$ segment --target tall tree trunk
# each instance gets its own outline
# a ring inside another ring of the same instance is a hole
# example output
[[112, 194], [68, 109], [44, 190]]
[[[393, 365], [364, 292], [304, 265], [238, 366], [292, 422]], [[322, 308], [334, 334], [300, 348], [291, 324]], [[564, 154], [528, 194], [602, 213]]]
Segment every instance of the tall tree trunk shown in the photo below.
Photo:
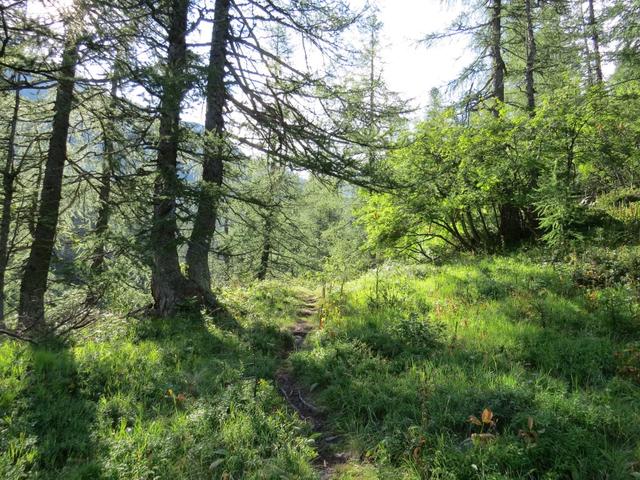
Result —
[[510, 202], [501, 205], [499, 210], [500, 218], [500, 236], [504, 245], [507, 246], [513, 245], [523, 239], [525, 232], [523, 227], [522, 216], [519, 208], [515, 206]]
[[211, 295], [211, 275], [209, 267], [209, 251], [216, 224], [221, 188], [223, 182], [225, 149], [223, 136], [224, 132], [224, 108], [226, 100], [226, 93], [224, 81], [227, 52], [227, 43], [229, 32], [229, 14], [230, 0], [215, 0], [214, 22], [210, 55], [206, 100], [205, 136], [202, 181], [202, 185], [186, 258], [188, 277], [203, 291]]
[[[35, 176], [35, 180], [33, 186], [33, 192], [30, 199], [30, 203], [26, 220], [27, 228], [32, 239], [35, 234], [39, 196], [39, 192], [41, 188], [43, 175], [43, 168], [42, 162], [39, 162], [37, 168], [37, 172]], [[39, 158], [43, 156], [43, 155], [39, 148], [38, 149]]]
[[526, 40], [526, 74], [525, 72], [526, 82], [527, 108], [529, 111], [530, 115], [534, 115], [535, 107], [535, 97], [534, 74], [536, 55], [536, 45], [534, 31], [531, 0], [525, 0], [525, 12], [527, 29]]
[[160, 107], [159, 138], [157, 160], [157, 175], [154, 186], [154, 210], [151, 240], [153, 255], [151, 286], [155, 312], [162, 316], [169, 316], [187, 295], [187, 280], [181, 272], [178, 253], [176, 199], [179, 183], [177, 172], [177, 161], [180, 131], [180, 114], [181, 104], [187, 90], [185, 71], [187, 64], [187, 54], [186, 37], [188, 18], [189, 0], [173, 0], [171, 4], [168, 34], [168, 56]]
[[[536, 64], [537, 51], [537, 47], [535, 39], [532, 6], [532, 0], [525, 0], [526, 34], [526, 68], [525, 75], [526, 87], [527, 107], [530, 117], [535, 117], [536, 101], [535, 81], [534, 76]], [[534, 226], [538, 224], [537, 219], [537, 215], [534, 207], [530, 205], [524, 207], [522, 213], [522, 229], [527, 229], [530, 234], [536, 231]], [[537, 187], [538, 172], [534, 171], [530, 178], [529, 187], [530, 191], [534, 191]]]
[[[368, 121], [369, 135], [373, 136], [375, 127], [375, 95], [377, 83], [376, 74], [376, 67], [375, 63], [377, 51], [377, 46], [378, 42], [376, 26], [376, 19], [374, 18], [370, 26], [369, 55], [369, 106], [369, 117]], [[368, 153], [369, 166], [373, 167], [376, 162], [376, 154], [375, 149], [370, 147]]]
[[272, 245], [271, 239], [272, 231], [272, 222], [271, 213], [267, 213], [265, 220], [263, 236], [263, 240], [261, 256], [260, 263], [256, 278], [259, 280], [264, 280], [268, 272], [270, 258]]
[[37, 330], [43, 330], [45, 326], [44, 319], [44, 297], [47, 286], [47, 280], [57, 227], [61, 197], [64, 170], [67, 154], [67, 143], [75, 80], [75, 71], [78, 59], [78, 42], [76, 38], [68, 38], [63, 53], [55, 102], [55, 111], [47, 155], [37, 220], [34, 232], [34, 237], [29, 256], [24, 269], [20, 291], [19, 312], [19, 320], [22, 327]]
[[586, 59], [587, 75], [587, 80], [589, 86], [593, 85], [593, 74], [591, 62], [591, 55], [588, 38], [587, 25], [582, 4], [579, 5], [581, 18], [582, 39], [584, 43], [584, 55]]
[[[493, 111], [494, 115], [498, 118], [500, 105], [505, 102], [505, 77], [506, 67], [502, 55], [502, 17], [503, 11], [502, 0], [493, 0], [491, 11], [491, 20], [490, 24], [491, 32], [491, 54], [493, 65], [493, 96], [498, 102]], [[499, 231], [504, 244], [512, 244], [518, 241], [521, 237], [522, 227], [519, 221], [519, 209], [513, 205], [511, 201], [506, 201], [499, 206], [500, 214]], [[507, 189], [506, 193], [507, 197], [511, 192]]]
[[593, 46], [594, 66], [597, 83], [603, 83], [602, 62], [600, 48], [599, 32], [596, 20], [594, 8], [594, 0], [588, 0], [588, 7], [590, 34]]
[[100, 275], [104, 270], [104, 265], [106, 250], [104, 237], [108, 230], [108, 224], [110, 219], [111, 209], [110, 201], [112, 177], [116, 167], [115, 162], [114, 143], [111, 136], [112, 118], [113, 110], [117, 93], [118, 83], [114, 75], [111, 82], [109, 118], [103, 128], [103, 170], [101, 176], [101, 183], [98, 194], [99, 203], [99, 207], [95, 230], [95, 234], [97, 238], [97, 244], [93, 253], [93, 260], [91, 266], [91, 271], [93, 275]]
[[[493, 66], [493, 97], [501, 103], [505, 102], [505, 93], [504, 80], [506, 67], [501, 53], [502, 45], [502, 28], [501, 24], [502, 12], [502, 0], [493, 0], [491, 16], [491, 54]], [[500, 115], [497, 106], [494, 111], [495, 116]]]
[[0, 328], [4, 328], [5, 324], [4, 313], [4, 309], [5, 297], [4, 292], [6, 271], [9, 259], [8, 245], [11, 221], [11, 209], [14, 191], [15, 172], [14, 171], [15, 147], [16, 134], [19, 115], [20, 101], [20, 89], [16, 87], [14, 104], [7, 142], [6, 162], [2, 173], [3, 177], [3, 193], [2, 218], [0, 221]]

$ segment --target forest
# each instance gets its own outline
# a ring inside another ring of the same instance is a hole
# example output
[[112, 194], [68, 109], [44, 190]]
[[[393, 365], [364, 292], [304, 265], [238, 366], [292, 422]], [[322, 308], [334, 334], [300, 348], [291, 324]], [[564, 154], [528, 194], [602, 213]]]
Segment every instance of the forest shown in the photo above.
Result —
[[430, 60], [453, 44], [464, 45], [458, 74], [414, 99], [389, 86], [387, 13], [393, 9], [410, 19], [415, 2], [377, 0], [1, 0], [0, 13], [0, 479], [222, 479], [433, 479], [617, 480], [640, 478], [640, 0], [422, 0], [447, 14], [438, 29], [424, 28], [406, 61], [426, 64], [433, 72], [446, 67]]

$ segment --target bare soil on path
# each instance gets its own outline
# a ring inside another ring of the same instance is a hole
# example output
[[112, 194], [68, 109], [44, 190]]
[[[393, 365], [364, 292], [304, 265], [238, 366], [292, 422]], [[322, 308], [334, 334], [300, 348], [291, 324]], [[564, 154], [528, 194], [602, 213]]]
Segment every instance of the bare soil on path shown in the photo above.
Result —
[[280, 392], [291, 408], [295, 410], [302, 419], [310, 423], [314, 431], [317, 435], [316, 444], [318, 455], [314, 463], [320, 473], [320, 479], [331, 479], [338, 466], [346, 463], [349, 459], [348, 454], [335, 451], [340, 437], [329, 430], [327, 426], [326, 412], [312, 404], [309, 398], [309, 392], [296, 379], [288, 359], [291, 354], [301, 349], [308, 334], [315, 328], [313, 320], [319, 313], [318, 301], [317, 297], [306, 297], [301, 299], [303, 304], [298, 313], [298, 320], [289, 330], [294, 339], [293, 345], [283, 352], [283, 364], [277, 372], [275, 380]]

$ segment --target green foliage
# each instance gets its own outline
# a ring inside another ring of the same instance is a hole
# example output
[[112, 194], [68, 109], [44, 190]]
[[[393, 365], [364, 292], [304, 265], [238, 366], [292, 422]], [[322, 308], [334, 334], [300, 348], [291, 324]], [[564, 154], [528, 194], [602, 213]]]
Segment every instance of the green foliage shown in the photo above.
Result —
[[567, 184], [558, 178], [558, 172], [554, 169], [550, 176], [541, 181], [537, 191], [537, 200], [535, 204], [536, 210], [539, 216], [539, 226], [545, 232], [541, 238], [552, 248], [561, 248], [569, 241], [582, 238], [576, 229], [585, 219], [585, 209], [580, 206], [577, 201], [577, 196]]
[[370, 205], [363, 210], [363, 220], [375, 241], [417, 257], [429, 257], [429, 248], [443, 245], [470, 250], [490, 249], [496, 245], [500, 220], [497, 214], [498, 206], [507, 201], [516, 201], [519, 206], [528, 201], [529, 178], [534, 158], [527, 154], [531, 148], [525, 134], [527, 127], [526, 115], [515, 115], [498, 119], [488, 113], [474, 116], [471, 123], [463, 123], [452, 108], [433, 113], [406, 138], [409, 145], [394, 152], [387, 160], [397, 182], [403, 188], [390, 196], [372, 196]]
[[[385, 168], [399, 187], [394, 192], [369, 195], [359, 214], [372, 244], [415, 259], [431, 259], [444, 247], [474, 251], [493, 250], [505, 243], [505, 228], [511, 226], [502, 215], [505, 204], [514, 209], [520, 238], [540, 238], [555, 250], [581, 239], [606, 237], [610, 245], [621, 239], [627, 241], [637, 238], [638, 216], [635, 189], [638, 164], [637, 149], [633, 145], [638, 139], [638, 85], [634, 82], [606, 90], [599, 86], [584, 91], [575, 78], [565, 77], [562, 85], [550, 93], [539, 94], [535, 115], [503, 105], [498, 115], [481, 110], [464, 117], [453, 107], [432, 109], [426, 119], [399, 141], [399, 148], [391, 152], [385, 160]], [[604, 234], [614, 228], [615, 235]]]

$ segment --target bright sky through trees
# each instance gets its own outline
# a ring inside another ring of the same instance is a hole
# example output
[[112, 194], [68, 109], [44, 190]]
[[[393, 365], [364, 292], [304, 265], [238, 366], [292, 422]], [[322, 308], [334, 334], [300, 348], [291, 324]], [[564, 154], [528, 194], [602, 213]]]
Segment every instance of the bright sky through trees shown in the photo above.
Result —
[[388, 46], [383, 52], [385, 78], [390, 88], [411, 99], [417, 107], [424, 107], [429, 97], [430, 89], [444, 86], [455, 77], [471, 57], [466, 51], [466, 39], [456, 39], [441, 41], [436, 48], [427, 49], [417, 41], [428, 33], [443, 30], [460, 11], [458, 5], [448, 5], [437, 0], [376, 0], [380, 12], [380, 18], [384, 21], [383, 36]]
[[[436, 47], [428, 49], [418, 41], [428, 33], [445, 29], [461, 10], [457, 4], [447, 4], [438, 0], [375, 0], [370, 5], [379, 7], [379, 17], [383, 22], [382, 54], [384, 77], [390, 89], [411, 100], [411, 104], [417, 109], [415, 117], [421, 117], [429, 98], [429, 91], [435, 87], [445, 87], [472, 58], [466, 47], [468, 39], [460, 38], [441, 41]], [[195, 104], [182, 115], [185, 120], [202, 123], [204, 116], [204, 104]], [[203, 25], [201, 35], [205, 42], [209, 37], [209, 26]], [[364, 2], [360, 0], [350, 0], [355, 9], [360, 8]]]

